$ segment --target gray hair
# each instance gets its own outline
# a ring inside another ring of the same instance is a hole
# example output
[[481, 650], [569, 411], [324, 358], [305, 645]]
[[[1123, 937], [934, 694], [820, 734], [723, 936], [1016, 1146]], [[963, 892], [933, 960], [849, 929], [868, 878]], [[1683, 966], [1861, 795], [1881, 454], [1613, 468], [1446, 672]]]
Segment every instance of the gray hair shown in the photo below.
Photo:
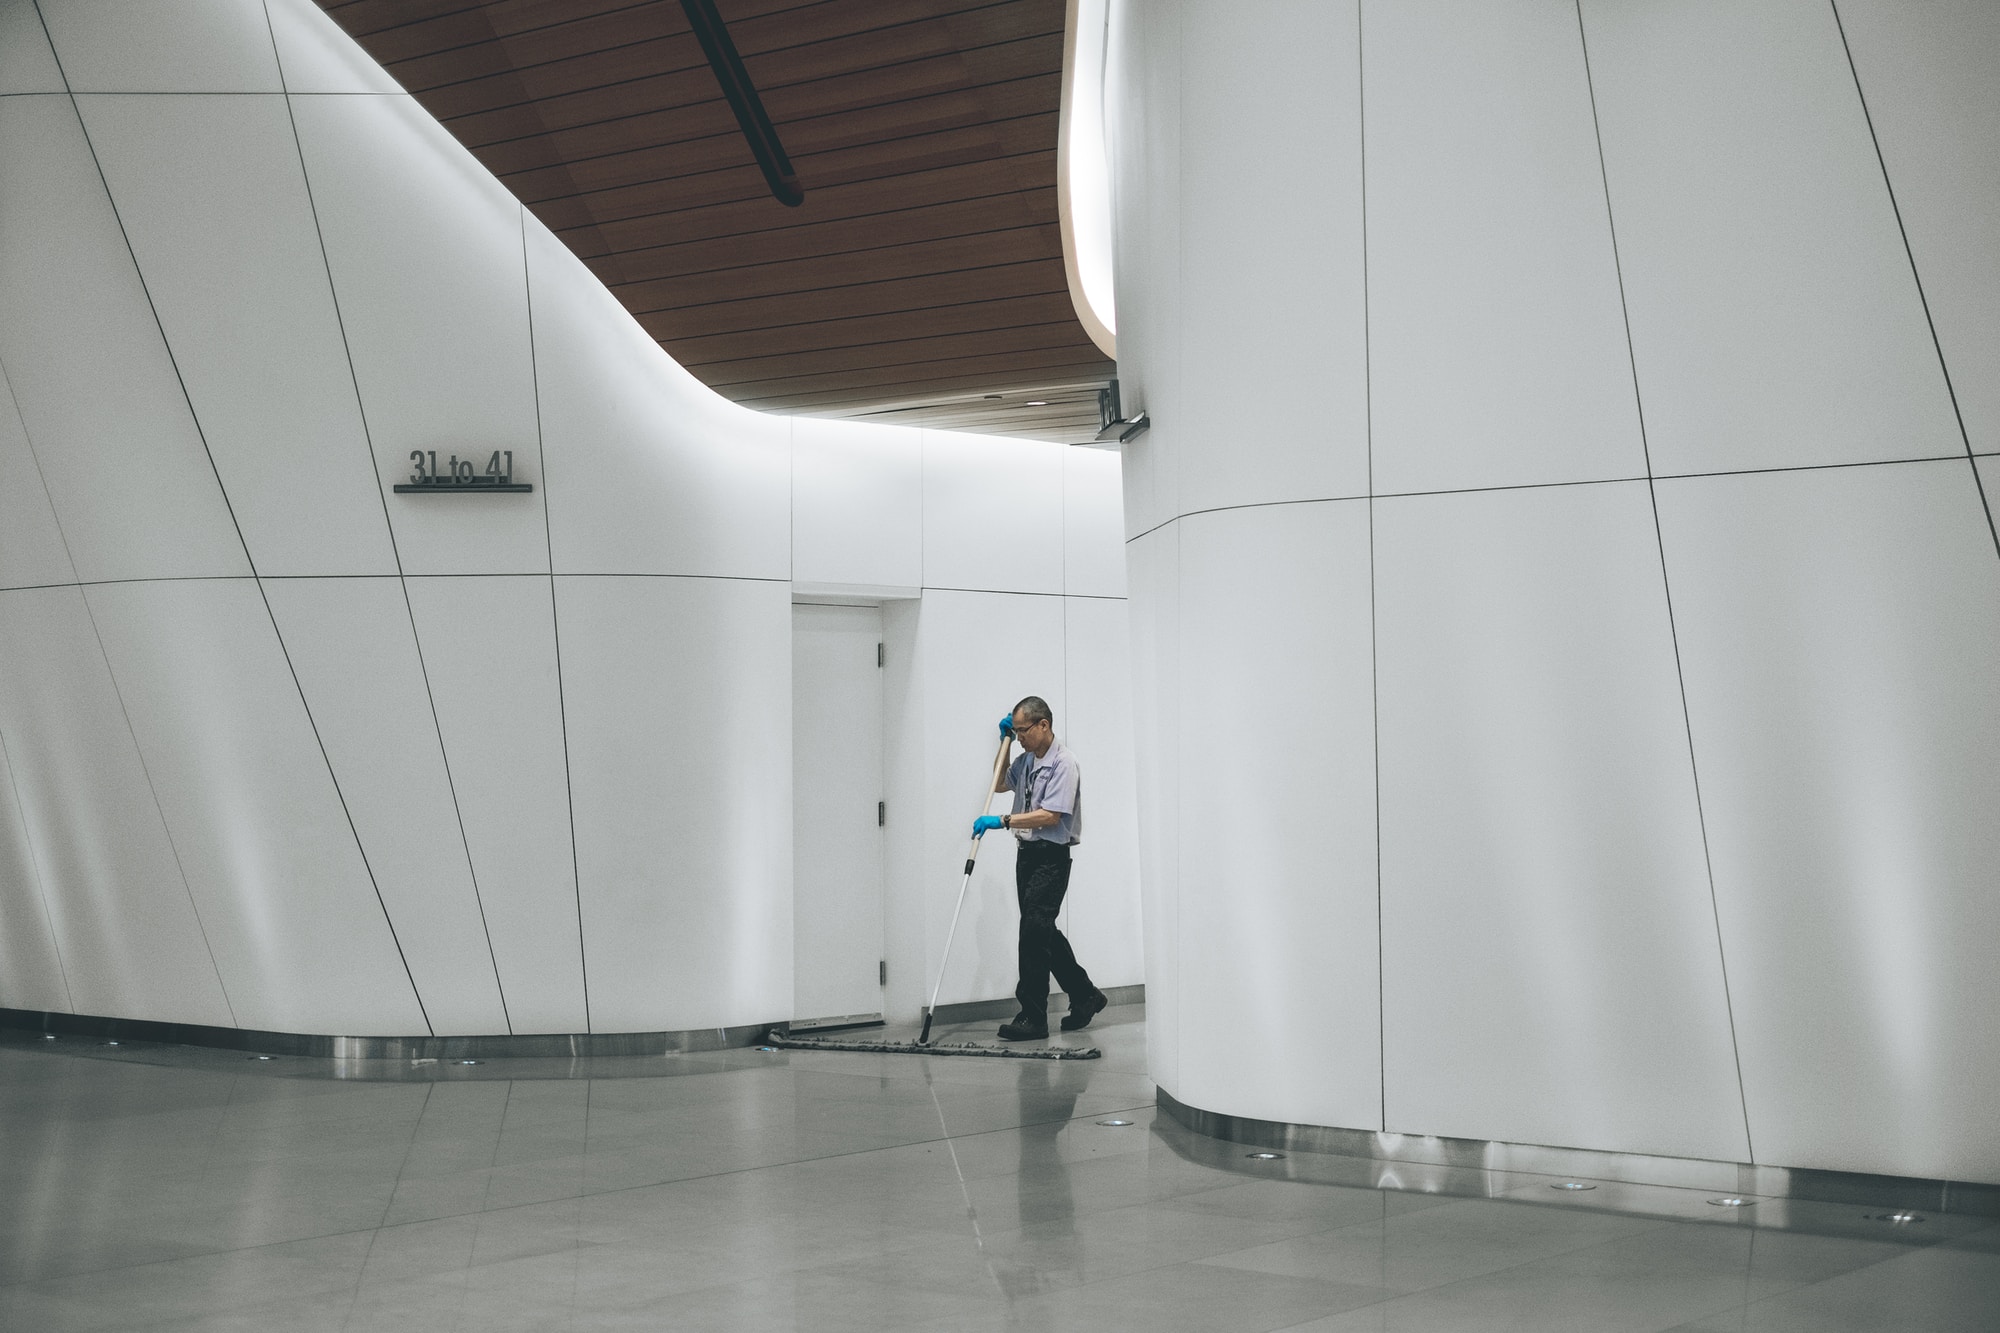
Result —
[[1030, 726], [1038, 722], [1047, 722], [1053, 725], [1052, 713], [1047, 703], [1040, 697], [1031, 695], [1024, 698], [1015, 705], [1012, 711], [1013, 716]]

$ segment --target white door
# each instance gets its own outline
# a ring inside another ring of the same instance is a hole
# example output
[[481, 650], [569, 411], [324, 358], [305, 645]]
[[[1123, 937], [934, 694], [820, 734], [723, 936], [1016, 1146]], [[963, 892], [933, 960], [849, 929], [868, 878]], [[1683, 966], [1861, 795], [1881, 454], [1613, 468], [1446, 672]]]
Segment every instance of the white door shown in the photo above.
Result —
[[883, 910], [884, 674], [881, 667], [882, 617], [878, 607], [795, 605], [793, 642], [794, 746], [795, 1019], [878, 1018], [882, 1010]]

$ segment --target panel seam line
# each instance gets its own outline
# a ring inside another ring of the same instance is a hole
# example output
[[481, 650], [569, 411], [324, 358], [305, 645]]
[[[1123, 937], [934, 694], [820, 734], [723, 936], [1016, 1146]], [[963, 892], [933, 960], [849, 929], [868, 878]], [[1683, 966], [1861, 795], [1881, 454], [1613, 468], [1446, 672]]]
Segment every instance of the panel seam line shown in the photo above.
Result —
[[549, 568], [552, 638], [555, 661], [559, 719], [563, 745], [566, 806], [572, 855], [572, 882], [578, 931], [579, 972], [584, 1010], [584, 1031], [593, 1031], [590, 1014], [587, 951], [581, 895], [580, 859], [576, 829], [574, 794], [560, 640], [560, 619], [557, 601], [557, 576], [553, 554], [553, 526], [548, 497], [549, 482], [539, 385], [539, 363], [533, 310], [532, 279], [527, 230], [529, 211], [525, 204], [517, 204], [521, 248], [529, 359], [537, 436], [537, 454], [542, 473], [545, 544]]
[[371, 478], [375, 481], [387, 536], [431, 716], [468, 873], [494, 977], [503, 1020], [510, 1035], [513, 1028], [474, 865], [421, 638], [416, 623], [400, 549], [373, 446], [372, 433], [326, 243], [281, 54], [275, 39], [275, 26], [269, 14], [269, 0], [263, 3], [289, 126], [326, 279], [329, 298], [340, 337]]
[[1379, 667], [1375, 511], [1372, 424], [1372, 313], [1370, 303], [1367, 185], [1365, 62], [1365, 0], [1356, 0], [1357, 130], [1363, 349], [1364, 442], [1366, 465], [1366, 519], [1368, 550], [1372, 773], [1374, 829], [1378, 1004], [1378, 1113], [1382, 1130], [1387, 1133], [1386, 1002], [1383, 871]]
[[1638, 372], [1605, 154], [1588, 50], [1587, 30], [1580, 0], [1574, 0], [1580, 52], [1590, 105], [1604, 198], [1607, 232], [1618, 290], [1633, 391], [1635, 415], [1647, 473], [1646, 481], [1660, 566], [1662, 591], [1673, 654], [1689, 762], [1690, 780], [1702, 849], [1724, 999], [1748, 1161], [1753, 1164], [1756, 1160], [1719, 904], [1689, 702], [1655, 482]]
[[[107, 648], [104, 643], [102, 633], [88, 595], [79, 583], [79, 597], [83, 604], [109, 680], [118, 701], [129, 739], [152, 798], [155, 814], [174, 860], [198, 931], [202, 938], [220, 994], [232, 1025], [242, 1026], [236, 1014], [198, 903], [192, 889], [173, 829], [166, 817], [159, 793], [143, 748], [139, 743], [135, 726]], [[151, 310], [152, 302], [150, 290], [146, 287], [121, 216], [112, 197], [94, 146], [82, 117], [75, 93], [71, 90], [66, 70], [40, 9], [40, 0], [36, 0], [35, 8], [38, 21], [64, 84], [64, 95], [71, 104], [71, 111], [89, 153], [108, 207], [119, 229], [135, 273]], [[222, 490], [219, 473], [215, 473], [219, 492], [234, 526], [235, 520], [226, 492]], [[166, 342], [163, 325], [159, 322], [157, 311], [153, 310], [154, 319], [164, 347]], [[177, 363], [172, 363], [171, 347], [166, 347], [167, 352], [178, 381], [179, 373]], [[36, 459], [39, 470], [39, 454], [29, 436], [29, 446]], [[205, 436], [200, 436], [206, 455], [207, 447]], [[22, 422], [24, 437], [28, 434], [24, 417]], [[212, 454], [209, 458], [212, 474], [215, 470]], [[246, 564], [249, 560], [246, 543], [244, 547]], [[76, 571], [73, 553], [71, 557], [72, 571]], [[188, 404], [191, 420], [193, 416], [191, 400]], [[51, 494], [50, 499], [52, 513], [54, 509], [54, 498]], [[240, 527], [237, 528], [239, 543], [242, 541]], [[66, 533], [64, 549], [68, 550]], [[182, 387], [184, 399], [186, 394], [184, 383]], [[197, 421], [196, 428], [199, 436], [199, 425]], [[254, 564], [251, 568], [254, 579]]]
[[[192, 398], [171, 343], [165, 331], [163, 322], [153, 298], [142, 267], [139, 262], [121, 213], [109, 188], [108, 181], [87, 126], [84, 121], [74, 92], [70, 92], [69, 97], [81, 132], [100, 180], [107, 204], [119, 229], [132, 266], [134, 274], [147, 301], [163, 350], [172, 369], [189, 415], [189, 420], [202, 446], [218, 488], [218, 494], [229, 516], [250, 573], [250, 577], [255, 583], [276, 643], [286, 663], [288, 672], [292, 679], [297, 696], [322, 758], [322, 762], [341, 808], [371, 887], [399, 958], [427, 1029], [434, 1035], [420, 991], [417, 987], [404, 950], [373, 870], [361, 841], [343, 792], [334, 771], [310, 704], [307, 700], [287, 646], [256, 568], [254, 557], [250, 551], [226, 487], [221, 477], [198, 413], [194, 409]], [[134, 730], [134, 746], [138, 748], [137, 736]], [[107, 670], [110, 670], [109, 657], [106, 653]], [[112, 672], [113, 681], [116, 688], [116, 675]], [[54, 45], [51, 37], [50, 44], [53, 53]], [[65, 86], [69, 85], [64, 71]], [[191, 901], [193, 896], [190, 884], [189, 889]], [[144, 760], [143, 751], [140, 756], [143, 766]], [[59, 71], [61, 58], [57, 55]], [[94, 611], [91, 617], [95, 626]], [[164, 824], [164, 813], [162, 809], [162, 819]], [[171, 829], [168, 836], [172, 840]], [[129, 724], [129, 708], [127, 714]], [[99, 635], [101, 646], [101, 631]], [[122, 689], [120, 695], [122, 704]]]
[[[22, 800], [18, 775], [7, 752], [4, 729], [0, 729], [0, 759], [5, 759], [15, 798], [16, 808], [19, 813], [32, 869], [36, 876], [38, 893], [42, 900], [44, 916], [50, 932], [50, 941], [55, 954], [67, 1001], [73, 1014], [77, 1009], [68, 980], [56, 918], [50, 903], [48, 884], [49, 877], [43, 870], [25, 805]], [[77, 572], [73, 555], [52, 495], [49, 491], [45, 474], [28, 428], [4, 365], [4, 360], [0, 360], [0, 386], [6, 389], [9, 405], [21, 430], [22, 442], [33, 465], [67, 562], [73, 578]], [[79, 600], [86, 601], [86, 614], [89, 615], [87, 603], [79, 586]]]
[[1886, 160], [1839, 9], [1837, 0], [1828, 0], [1883, 182], [1886, 197], [1889, 201], [1956, 424], [1995, 549], [1996, 556], [2000, 556], [2000, 525], [1996, 525], [1991, 502], [1984, 485], [1952, 377]]
[[15, 807], [20, 819], [30, 873], [34, 875], [36, 892], [41, 904], [45, 923], [70, 1012], [76, 1014], [76, 1006], [69, 983], [60, 941], [48, 895], [47, 876], [44, 872], [21, 795], [19, 779], [11, 759], [5, 737], [4, 729], [0, 729], [0, 764], [6, 767]]

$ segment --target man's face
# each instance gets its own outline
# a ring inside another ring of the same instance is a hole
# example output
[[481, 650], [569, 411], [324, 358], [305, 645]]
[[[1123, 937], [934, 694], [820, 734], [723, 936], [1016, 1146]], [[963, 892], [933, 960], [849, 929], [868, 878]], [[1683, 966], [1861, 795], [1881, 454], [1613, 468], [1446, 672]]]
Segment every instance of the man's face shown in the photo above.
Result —
[[1013, 724], [1016, 737], [1025, 748], [1038, 753], [1045, 747], [1050, 736], [1050, 725], [1045, 719], [1031, 723], [1027, 722], [1019, 711], [1013, 713]]

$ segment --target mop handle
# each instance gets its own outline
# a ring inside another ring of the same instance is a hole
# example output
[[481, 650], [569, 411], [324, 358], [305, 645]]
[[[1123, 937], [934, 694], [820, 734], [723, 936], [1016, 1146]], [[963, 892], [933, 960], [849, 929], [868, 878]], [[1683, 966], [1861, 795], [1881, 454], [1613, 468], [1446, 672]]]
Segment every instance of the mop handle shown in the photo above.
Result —
[[[974, 867], [980, 838], [975, 836], [971, 842], [964, 868], [964, 874], [947, 937], [927, 1015], [935, 1011], [957, 926]], [[990, 806], [991, 796], [995, 794], [1005, 769], [1006, 759], [1012, 737], [1003, 734], [995, 759], [986, 797], [981, 806], [982, 813]]]

